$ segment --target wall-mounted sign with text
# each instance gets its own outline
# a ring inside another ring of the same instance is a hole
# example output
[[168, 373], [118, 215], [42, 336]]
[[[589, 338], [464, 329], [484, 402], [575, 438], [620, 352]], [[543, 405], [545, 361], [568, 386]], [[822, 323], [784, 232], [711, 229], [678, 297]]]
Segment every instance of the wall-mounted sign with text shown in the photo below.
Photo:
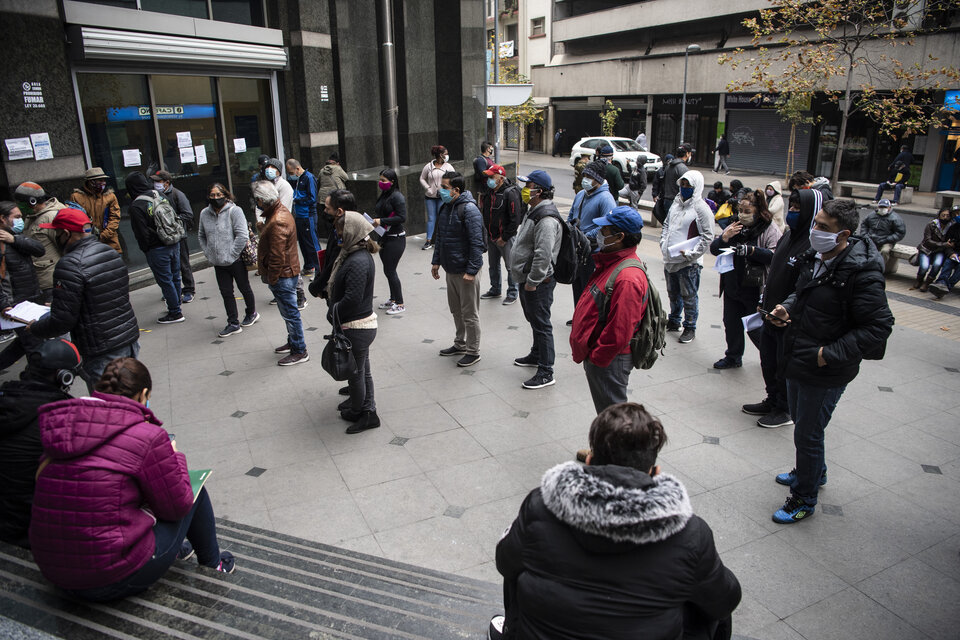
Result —
[[29, 82], [25, 81], [21, 85], [25, 109], [40, 108], [46, 108], [42, 91], [42, 86], [40, 82]]

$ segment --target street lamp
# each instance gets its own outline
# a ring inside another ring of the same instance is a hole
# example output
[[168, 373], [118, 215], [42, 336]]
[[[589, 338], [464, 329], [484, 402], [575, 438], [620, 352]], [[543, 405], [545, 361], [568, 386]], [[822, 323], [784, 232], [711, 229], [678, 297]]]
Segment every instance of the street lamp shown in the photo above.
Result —
[[687, 79], [688, 57], [690, 53], [698, 53], [702, 48], [697, 44], [691, 44], [686, 47], [685, 53], [684, 64], [683, 91], [680, 131], [680, 145], [684, 144], [685, 124], [686, 101], [687, 85]]

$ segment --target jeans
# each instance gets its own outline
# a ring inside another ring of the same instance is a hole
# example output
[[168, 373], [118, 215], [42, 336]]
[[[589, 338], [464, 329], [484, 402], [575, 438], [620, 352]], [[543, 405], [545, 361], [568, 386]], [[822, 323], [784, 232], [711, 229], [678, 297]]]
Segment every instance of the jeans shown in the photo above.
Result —
[[555, 359], [555, 352], [551, 311], [556, 283], [555, 279], [551, 278], [539, 285], [535, 291], [528, 291], [521, 286], [519, 293], [519, 298], [524, 315], [531, 327], [533, 335], [533, 343], [529, 353], [529, 357], [538, 359], [538, 374], [546, 374], [552, 376]]
[[918, 255], [918, 265], [919, 267], [917, 276], [918, 280], [923, 280], [925, 276], [931, 281], [936, 278], [945, 259], [945, 254], [940, 252], [929, 255], [920, 252]]
[[598, 414], [609, 406], [627, 401], [627, 389], [630, 373], [633, 368], [632, 357], [630, 353], [618, 354], [608, 367], [599, 367], [591, 363], [588, 359], [583, 362], [584, 369], [595, 408]]
[[883, 197], [883, 192], [892, 187], [894, 191], [894, 198], [893, 203], [898, 204], [902, 190], [906, 185], [901, 183], [897, 183], [891, 186], [888, 182], [881, 182], [878, 186], [875, 200], [879, 200]]
[[295, 217], [298, 244], [303, 257], [305, 271], [314, 270], [319, 269], [319, 264], [317, 256], [319, 249], [319, 242], [316, 233], [316, 227], [313, 216]]
[[595, 261], [591, 257], [585, 265], [578, 265], [575, 277], [572, 283], [572, 287], [574, 307], [576, 307], [578, 301], [583, 291], [587, 288], [587, 284], [594, 272], [596, 265]]
[[291, 353], [306, 353], [306, 347], [300, 313], [297, 307], [297, 294], [296, 289], [298, 281], [298, 276], [277, 279], [277, 283], [267, 286], [277, 301], [277, 307], [286, 325], [287, 333], [287, 341], [291, 348]]
[[389, 285], [390, 299], [398, 305], [402, 305], [403, 301], [402, 286], [397, 271], [398, 264], [405, 250], [406, 240], [406, 236], [384, 236], [382, 245], [379, 254], [383, 267], [383, 271]]
[[352, 348], [352, 353], [356, 363], [356, 369], [354, 374], [347, 379], [352, 411], [359, 413], [363, 411], [376, 411], [374, 392], [374, 386], [370, 364], [369, 350], [377, 334], [377, 329], [343, 329], [344, 333], [351, 342]]
[[669, 322], [676, 325], [681, 325], [681, 312], [684, 318], [682, 325], [685, 328], [695, 329], [698, 317], [698, 292], [702, 267], [698, 264], [693, 264], [673, 273], [664, 270], [668, 295], [670, 302]]
[[788, 412], [786, 382], [778, 366], [783, 357], [783, 339], [785, 330], [775, 327], [770, 322], [765, 322], [760, 332], [760, 339], [759, 350], [761, 371], [764, 380], [767, 399], [778, 411]]
[[186, 237], [179, 242], [179, 258], [180, 272], [182, 284], [182, 293], [195, 294], [195, 282], [189, 257], [190, 253]]
[[147, 251], [146, 256], [148, 264], [161, 290], [168, 309], [169, 314], [181, 314], [180, 248], [179, 244], [157, 247]]
[[249, 282], [248, 271], [242, 261], [239, 259], [229, 266], [213, 266], [219, 290], [222, 296], [228, 324], [235, 325], [239, 323], [237, 302], [234, 293], [233, 283], [235, 282], [244, 300], [245, 306], [245, 316], [254, 315], [256, 308], [255, 298]]
[[95, 588], [72, 590], [66, 590], [69, 595], [88, 601], [103, 602], [121, 599], [144, 591], [161, 579], [176, 559], [185, 537], [193, 545], [199, 564], [214, 568], [219, 565], [220, 555], [213, 509], [206, 489], [202, 487], [190, 512], [181, 521], [157, 521], [153, 528], [155, 540], [155, 553], [142, 567], [129, 576], [111, 585]]
[[463, 274], [446, 273], [446, 281], [448, 306], [455, 323], [456, 332], [454, 346], [465, 350], [468, 355], [479, 355], [480, 335], [479, 306], [480, 296], [480, 278], [478, 273], [472, 281], [463, 280]]
[[80, 374], [84, 379], [87, 385], [88, 392], [92, 393], [94, 385], [98, 382], [104, 370], [109, 363], [118, 358], [127, 357], [138, 358], [140, 347], [138, 340], [132, 343], [124, 346], [102, 355], [90, 357], [84, 356]]
[[945, 259], [937, 281], [938, 285], [944, 286], [951, 291], [960, 279], [960, 263], [952, 259]]
[[514, 244], [515, 236], [505, 242], [504, 246], [498, 246], [494, 240], [489, 239], [487, 243], [487, 248], [489, 260], [490, 290], [499, 293], [501, 290], [501, 259], [506, 266], [507, 280], [507, 297], [517, 298], [518, 292], [518, 285], [514, 282], [511, 269], [512, 265], [511, 260], [511, 252]]
[[425, 198], [425, 202], [427, 218], [426, 240], [431, 244], [434, 240], [434, 233], [437, 215], [442, 203], [440, 198]]
[[791, 494], [812, 505], [816, 505], [820, 479], [826, 468], [824, 449], [824, 431], [841, 396], [845, 389], [845, 385], [840, 387], [817, 387], [789, 378], [786, 382], [790, 415], [794, 422], [794, 442], [796, 450], [796, 478], [791, 486]]

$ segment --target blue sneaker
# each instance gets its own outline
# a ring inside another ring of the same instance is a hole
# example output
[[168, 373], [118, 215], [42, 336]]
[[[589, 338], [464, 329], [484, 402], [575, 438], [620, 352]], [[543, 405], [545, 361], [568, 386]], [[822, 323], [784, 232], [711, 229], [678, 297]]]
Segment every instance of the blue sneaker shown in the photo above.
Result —
[[[791, 471], [779, 474], [775, 478], [776, 482], [782, 485], [791, 486], [796, 478], [796, 469], [792, 469]], [[827, 482], [827, 473], [825, 468], [822, 474], [819, 483], [820, 486], [825, 486]]]
[[773, 514], [772, 520], [779, 524], [793, 524], [812, 515], [815, 511], [815, 505], [810, 505], [801, 499], [794, 496], [790, 496], [782, 507]]

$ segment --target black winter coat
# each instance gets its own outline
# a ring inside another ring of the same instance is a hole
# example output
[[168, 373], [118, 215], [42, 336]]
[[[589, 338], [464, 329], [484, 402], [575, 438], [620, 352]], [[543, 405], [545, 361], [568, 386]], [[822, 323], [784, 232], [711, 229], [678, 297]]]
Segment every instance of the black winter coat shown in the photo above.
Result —
[[660, 197], [666, 201], [668, 208], [679, 192], [679, 188], [678, 181], [681, 176], [688, 171], [687, 165], [681, 160], [674, 158], [665, 169], [663, 181], [661, 187]]
[[435, 234], [436, 242], [431, 264], [441, 266], [445, 272], [452, 274], [465, 274], [476, 275], [483, 267], [483, 254], [485, 247], [483, 222], [481, 214], [471, 193], [467, 190], [451, 203], [442, 205], [439, 211]]
[[9, 296], [5, 287], [0, 287], [0, 310], [13, 306], [25, 300], [39, 303], [42, 296], [32, 258], [42, 258], [45, 252], [43, 245], [38, 241], [20, 234], [15, 234], [13, 244], [0, 243], [0, 248], [3, 252], [2, 258], [11, 289]]
[[[322, 267], [314, 279], [308, 286], [308, 290], [314, 297], [327, 298], [327, 287], [333, 266], [340, 252], [340, 238], [334, 226], [331, 230], [325, 247], [324, 260]], [[330, 225], [333, 226], [332, 220]]]
[[[818, 387], [841, 387], [852, 381], [858, 373], [863, 354], [881, 355], [894, 324], [894, 319], [887, 302], [882, 264], [877, 250], [871, 242], [853, 235], [847, 248], [815, 279], [814, 270], [819, 261], [812, 249], [801, 257], [802, 264], [795, 292], [782, 303], [790, 314], [790, 324], [785, 335], [784, 351], [786, 355], [785, 376]], [[822, 347], [826, 367], [818, 367], [818, 351]]]
[[188, 198], [184, 193], [175, 187], [171, 187], [169, 192], [162, 194], [172, 205], [177, 215], [181, 220], [185, 230], [193, 229], [194, 212]]
[[385, 236], [396, 236], [403, 235], [405, 232], [403, 225], [406, 220], [406, 204], [404, 196], [395, 188], [388, 192], [381, 194], [377, 200], [375, 206], [375, 214], [373, 217], [380, 219], [380, 225], [385, 228]]
[[373, 312], [373, 301], [375, 274], [376, 273], [374, 259], [368, 250], [362, 248], [352, 252], [346, 257], [335, 274], [332, 291], [329, 301], [330, 308], [327, 317], [328, 321], [332, 322], [333, 310], [336, 306], [339, 322], [344, 323], [369, 317]]
[[722, 156], [730, 156], [730, 150], [729, 143], [726, 138], [721, 138], [716, 148], [717, 153]]
[[487, 239], [491, 241], [499, 239], [506, 241], [515, 236], [522, 218], [522, 202], [520, 189], [508, 179], [501, 188], [495, 191], [489, 190], [481, 195], [478, 207], [482, 215]]
[[794, 292], [801, 265], [797, 259], [810, 250], [809, 232], [814, 216], [822, 207], [824, 196], [820, 191], [812, 189], [799, 190], [800, 201], [799, 218], [794, 228], [787, 227], [772, 256], [768, 273], [761, 300], [761, 308], [769, 312]]
[[735, 576], [720, 561], [709, 526], [693, 513], [685, 488], [673, 477], [665, 474], [652, 477], [634, 469], [612, 465], [583, 467], [570, 461], [546, 471], [541, 486], [526, 497], [514, 522], [496, 547], [496, 569], [504, 576], [505, 638], [528, 640], [619, 639], [676, 640], [682, 636], [685, 608], [716, 622], [728, 618], [741, 599], [741, 588]]
[[[126, 178], [128, 194], [133, 201], [128, 208], [128, 214], [136, 240], [141, 251], [145, 253], [154, 248], [166, 246], [157, 233], [155, 222], [148, 212], [148, 201], [136, 199], [142, 195], [151, 195], [155, 192], [152, 181], [139, 172], [131, 172]], [[165, 194], [160, 195], [169, 200]]]
[[[734, 269], [720, 275], [720, 294], [728, 298], [743, 301], [751, 309], [758, 303], [762, 282], [766, 276], [766, 266], [772, 262], [773, 249], [759, 245], [773, 222], [762, 222], [751, 228], [745, 228], [725, 242], [721, 233], [715, 237], [710, 246], [711, 255], [719, 256], [723, 249], [744, 245], [751, 247], [749, 254], [745, 256], [734, 255], [733, 259]], [[749, 272], [750, 277], [759, 279], [755, 285], [746, 281]]]
[[892, 211], [883, 217], [874, 211], [869, 214], [862, 222], [859, 231], [859, 235], [866, 237], [873, 241], [874, 245], [878, 248], [885, 244], [895, 244], [904, 238], [906, 234], [905, 224], [898, 214]]
[[32, 380], [22, 381], [7, 381], [0, 389], [0, 540], [25, 547], [29, 547], [28, 535], [35, 484], [35, 477], [43, 451], [37, 419], [37, 410], [39, 406], [72, 397], [53, 385]]
[[118, 253], [95, 237], [88, 236], [71, 245], [57, 264], [54, 273], [53, 299], [50, 313], [35, 322], [30, 329], [39, 338], [50, 338], [69, 332], [74, 343], [84, 358], [99, 356], [131, 344], [139, 339], [139, 327], [129, 299], [129, 278], [126, 266]]

